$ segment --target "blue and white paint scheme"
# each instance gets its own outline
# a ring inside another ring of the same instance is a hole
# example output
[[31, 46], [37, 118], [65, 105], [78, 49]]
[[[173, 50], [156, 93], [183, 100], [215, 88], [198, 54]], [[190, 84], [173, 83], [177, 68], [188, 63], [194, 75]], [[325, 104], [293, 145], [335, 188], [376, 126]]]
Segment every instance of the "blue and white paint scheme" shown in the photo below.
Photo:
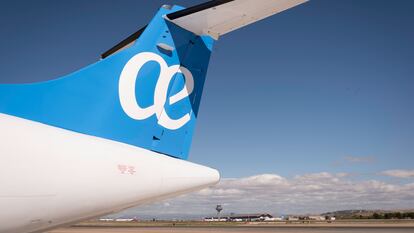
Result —
[[59, 226], [115, 212], [123, 209], [204, 188], [219, 182], [219, 173], [214, 169], [195, 164], [187, 161], [200, 103], [210, 57], [215, 40], [228, 32], [304, 2], [304, 0], [264, 0], [259, 2], [251, 0], [218, 0], [185, 9], [178, 6], [163, 6], [134, 40], [112, 52], [96, 63], [61, 78], [45, 82], [15, 85], [9, 84], [0, 84], [0, 185], [0, 208], [9, 210], [0, 212], [0, 233], [18, 233], [40, 232]]
[[[161, 8], [142, 34], [131, 47], [67, 76], [47, 82], [21, 85], [0, 85], [0, 112], [11, 115], [84, 134], [121, 142], [183, 159], [187, 159], [200, 101], [210, 55], [213, 44], [213, 39], [207, 36], [198, 36], [164, 19], [163, 16], [173, 11], [181, 10], [181, 7], [174, 7], [170, 10]], [[166, 51], [159, 46], [166, 45], [171, 47], [173, 51]]]

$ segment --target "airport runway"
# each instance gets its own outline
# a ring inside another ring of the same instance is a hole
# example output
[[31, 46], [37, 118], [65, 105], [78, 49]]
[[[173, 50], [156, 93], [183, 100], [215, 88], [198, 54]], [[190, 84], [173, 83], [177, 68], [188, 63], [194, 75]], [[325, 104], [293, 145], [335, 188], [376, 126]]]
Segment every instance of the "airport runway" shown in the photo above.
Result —
[[71, 228], [59, 229], [48, 232], [49, 233], [184, 233], [212, 233], [210, 232], [219, 233], [295, 233], [366, 233], [414, 233], [414, 228], [409, 227], [405, 228], [397, 227], [355, 227], [303, 227], [288, 227], [290, 228], [282, 227], [281, 228], [275, 227], [221, 227], [223, 228], [215, 227], [158, 227], [116, 228], [107, 227], [101, 228], [90, 227], [86, 228], [80, 227], [75, 227]]

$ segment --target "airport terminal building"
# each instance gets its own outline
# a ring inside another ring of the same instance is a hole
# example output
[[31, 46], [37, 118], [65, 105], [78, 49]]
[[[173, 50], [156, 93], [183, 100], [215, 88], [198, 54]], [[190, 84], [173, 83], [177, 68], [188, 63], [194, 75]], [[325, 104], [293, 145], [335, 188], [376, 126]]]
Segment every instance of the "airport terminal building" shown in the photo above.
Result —
[[273, 221], [275, 220], [272, 215], [271, 215], [267, 213], [261, 213], [257, 214], [234, 214], [218, 216], [211, 216], [204, 218], [204, 221], [214, 222], [218, 221], [241, 222], [245, 222], [264, 221]]

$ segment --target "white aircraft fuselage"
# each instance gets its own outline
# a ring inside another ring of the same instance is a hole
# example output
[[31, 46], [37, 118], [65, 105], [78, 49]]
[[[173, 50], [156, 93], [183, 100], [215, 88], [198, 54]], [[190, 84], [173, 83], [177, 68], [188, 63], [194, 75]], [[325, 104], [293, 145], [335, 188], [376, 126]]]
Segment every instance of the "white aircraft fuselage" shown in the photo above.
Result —
[[214, 184], [219, 181], [219, 174], [216, 170], [185, 161], [117, 142], [77, 133], [11, 116], [0, 114], [0, 135], [2, 142], [0, 149], [0, 205], [3, 209], [0, 213], [0, 233], [19, 233], [34, 232], [73, 222], [113, 213], [129, 207], [151, 202], [168, 197], [195, 190]]

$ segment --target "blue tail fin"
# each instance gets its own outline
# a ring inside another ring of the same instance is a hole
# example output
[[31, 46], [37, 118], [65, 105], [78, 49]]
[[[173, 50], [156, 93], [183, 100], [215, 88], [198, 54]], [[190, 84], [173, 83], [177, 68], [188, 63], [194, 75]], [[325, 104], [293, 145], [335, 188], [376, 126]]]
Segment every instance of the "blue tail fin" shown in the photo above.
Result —
[[213, 42], [211, 36], [199, 36], [172, 23], [164, 18], [165, 15], [183, 9], [175, 5], [171, 8], [161, 8], [147, 27], [140, 32], [139, 38], [115, 53], [106, 54], [102, 60], [65, 77], [47, 82], [18, 85], [0, 85], [0, 112], [74, 131], [125, 143], [183, 159], [187, 159], [194, 129]]
[[48, 82], [20, 85], [0, 85], [0, 112], [36, 121], [74, 131], [125, 143], [183, 159], [187, 159], [200, 103], [204, 83], [214, 39], [232, 31], [303, 3], [308, 0], [214, 0], [186, 9], [179, 7], [162, 7], [150, 23], [145, 27], [103, 55], [103, 60], [62, 78]]

